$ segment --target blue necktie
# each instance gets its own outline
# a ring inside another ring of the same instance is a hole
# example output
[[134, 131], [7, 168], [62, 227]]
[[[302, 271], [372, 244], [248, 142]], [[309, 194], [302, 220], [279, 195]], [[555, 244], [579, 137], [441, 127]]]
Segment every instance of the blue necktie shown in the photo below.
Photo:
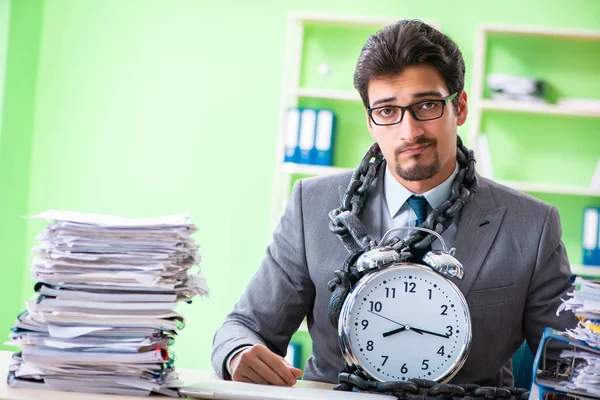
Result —
[[415, 213], [417, 217], [415, 225], [417, 226], [421, 225], [426, 219], [427, 217], [427, 209], [428, 203], [425, 197], [421, 196], [413, 195], [407, 199], [406, 203], [412, 208]]
[[[407, 199], [406, 203], [412, 208], [415, 213], [417, 217], [415, 224], [417, 226], [421, 225], [425, 221], [427, 217], [427, 209], [428, 203], [425, 197], [421, 196], [413, 195]], [[422, 258], [427, 252], [431, 250], [431, 245], [423, 249], [412, 249], [413, 257], [414, 255], [413, 261], [417, 263], [422, 263]]]

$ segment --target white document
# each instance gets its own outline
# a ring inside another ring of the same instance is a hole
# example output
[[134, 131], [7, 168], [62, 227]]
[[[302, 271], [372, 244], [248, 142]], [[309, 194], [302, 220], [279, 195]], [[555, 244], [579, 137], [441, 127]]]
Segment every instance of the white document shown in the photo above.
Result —
[[187, 226], [191, 225], [188, 214], [182, 214], [163, 217], [147, 218], [138, 218], [140, 219], [118, 217], [110, 215], [86, 213], [74, 211], [48, 210], [39, 214], [29, 217], [33, 219], [42, 219], [59, 221], [66, 221], [84, 224], [90, 224], [103, 226], [124, 227], [151, 227], [174, 226]]
[[[212, 381], [199, 383], [179, 389], [181, 393], [194, 398], [203, 399], [246, 400], [346, 400], [396, 400], [395, 396], [380, 394], [372, 394], [335, 391], [331, 389], [325, 389], [302, 387], [285, 387], [226, 381]], [[302, 386], [302, 380], [298, 386]]]
[[195, 295], [208, 295], [207, 281], [195, 265], [199, 264], [198, 245], [191, 235], [198, 229], [185, 214], [157, 218], [133, 219], [97, 214], [50, 210], [33, 217], [53, 220], [38, 237], [31, 263], [31, 274], [37, 282], [35, 295], [26, 305], [27, 310], [19, 315], [9, 335], [11, 345], [21, 346], [21, 351], [12, 357], [8, 381], [11, 387], [31, 387], [59, 390], [137, 395], [147, 395], [152, 392], [178, 397], [178, 393], [169, 387], [179, 385], [167, 349], [175, 339], [175, 332], [186, 325], [183, 316], [174, 310], [180, 301], [190, 301]]

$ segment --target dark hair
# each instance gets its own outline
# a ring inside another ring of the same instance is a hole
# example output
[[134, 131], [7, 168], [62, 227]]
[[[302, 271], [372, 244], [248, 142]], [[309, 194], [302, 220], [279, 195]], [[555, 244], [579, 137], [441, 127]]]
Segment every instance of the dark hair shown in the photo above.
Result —
[[[429, 64], [436, 68], [443, 78], [451, 94], [464, 89], [465, 64], [461, 53], [457, 45], [448, 37], [434, 28], [419, 20], [409, 20], [405, 19], [386, 27], [369, 37], [360, 54], [354, 74], [354, 86], [358, 91], [366, 108], [369, 108], [368, 85], [373, 79], [392, 77], [402, 73], [405, 68], [412, 65]], [[456, 108], [458, 105], [458, 95], [453, 102]]]

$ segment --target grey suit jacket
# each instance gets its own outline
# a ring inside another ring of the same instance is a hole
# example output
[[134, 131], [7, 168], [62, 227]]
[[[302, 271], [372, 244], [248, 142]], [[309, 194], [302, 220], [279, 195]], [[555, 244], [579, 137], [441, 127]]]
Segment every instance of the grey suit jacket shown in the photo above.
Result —
[[[455, 239], [456, 257], [465, 266], [464, 280], [455, 282], [466, 297], [471, 312], [473, 340], [469, 357], [452, 382], [499, 386], [513, 386], [511, 357], [525, 338], [535, 353], [544, 327], [551, 326], [560, 329], [575, 326], [576, 321], [572, 313], [555, 314], [562, 295], [569, 289], [570, 267], [561, 237], [561, 228], [556, 208], [534, 198], [478, 176], [478, 190], [462, 210]], [[327, 317], [327, 307], [330, 296], [327, 285], [347, 257], [347, 252], [338, 238], [328, 230], [328, 212], [337, 207], [351, 176], [349, 172], [338, 175], [306, 179], [297, 182], [262, 264], [234, 309], [214, 336], [212, 362], [215, 371], [224, 378], [228, 378], [224, 363], [230, 353], [241, 346], [262, 343], [279, 355], [285, 355], [288, 342], [306, 315], [313, 344], [312, 353], [305, 366], [304, 379], [335, 382], [343, 364], [336, 331]], [[361, 220], [378, 241], [381, 237], [381, 203], [383, 199], [382, 168], [361, 215]]]

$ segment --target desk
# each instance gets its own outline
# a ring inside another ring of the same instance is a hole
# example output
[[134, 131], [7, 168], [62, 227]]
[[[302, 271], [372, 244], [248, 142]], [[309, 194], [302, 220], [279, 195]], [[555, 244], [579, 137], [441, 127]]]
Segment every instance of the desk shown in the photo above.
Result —
[[[51, 391], [31, 389], [17, 389], [8, 387], [6, 379], [8, 372], [8, 368], [13, 352], [4, 351], [0, 351], [0, 399], [19, 400], [79, 400], [83, 398], [91, 400], [123, 400], [142, 399], [145, 397], [140, 397], [116, 395], [84, 393], [57, 391]], [[176, 368], [181, 380], [187, 384], [191, 384], [204, 381], [218, 380], [221, 378], [213, 372], [187, 369]], [[320, 382], [302, 381], [298, 381], [297, 387], [302, 387], [326, 389], [332, 388], [332, 384]], [[148, 398], [154, 398], [169, 399], [169, 397], [158, 395], [152, 395]]]

